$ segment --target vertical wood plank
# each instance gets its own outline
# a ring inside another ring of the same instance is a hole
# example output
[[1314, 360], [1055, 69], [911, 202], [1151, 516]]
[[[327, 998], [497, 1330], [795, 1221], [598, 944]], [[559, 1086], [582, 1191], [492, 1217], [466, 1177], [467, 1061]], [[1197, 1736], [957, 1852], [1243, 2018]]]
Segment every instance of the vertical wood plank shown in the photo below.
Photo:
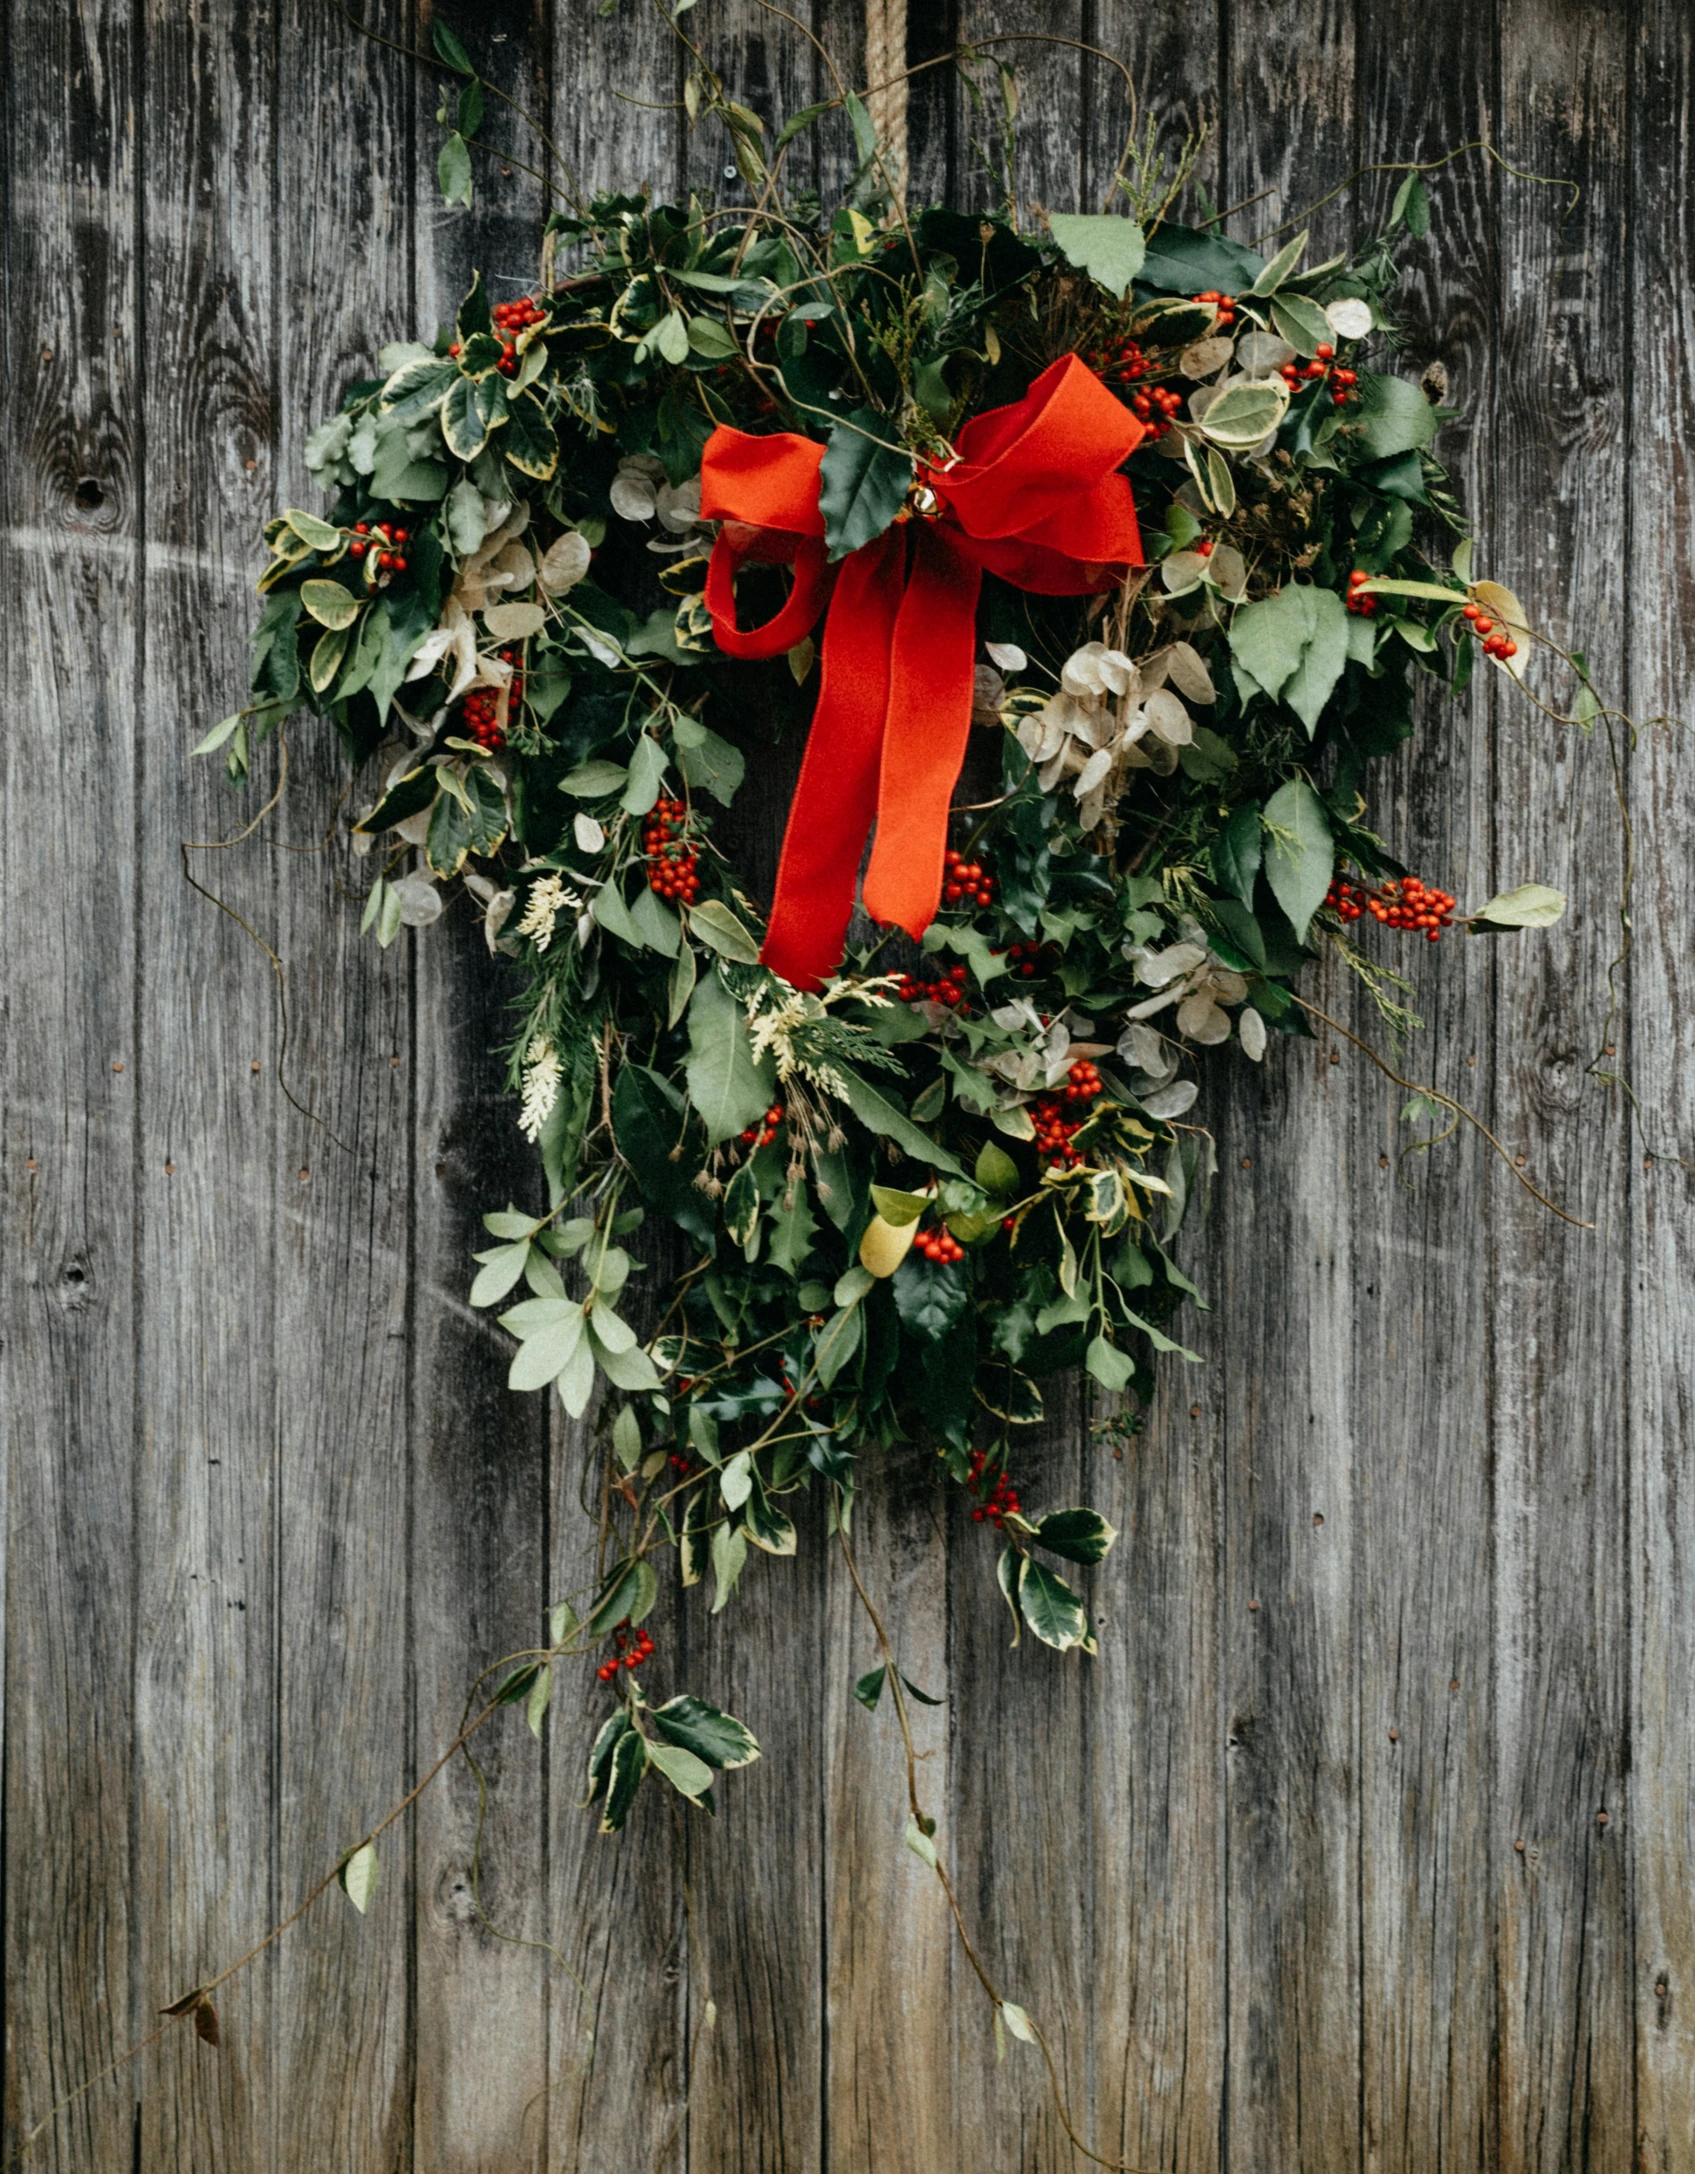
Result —
[[[1076, 1874], [1086, 1896], [1089, 1973], [1069, 2032], [1079, 2039], [1088, 2086], [1077, 2113], [1092, 2147], [1138, 2166], [1209, 2170], [1219, 2166], [1225, 1998], [1224, 1763], [1219, 1640], [1222, 1502], [1217, 1370], [1225, 1328], [1217, 1313], [1185, 1317], [1183, 1340], [1210, 1355], [1203, 1370], [1169, 1361], [1158, 1399], [1139, 1434], [1114, 1455], [1105, 1439], [1084, 1439], [1078, 1496], [1102, 1508], [1122, 1537], [1090, 1582], [1098, 1624], [1100, 1662], [1082, 1677], [1088, 1784]], [[1214, 122], [1221, 39], [1214, 9], [1163, 16], [1107, 0], [1084, 14], [1084, 35], [1130, 67], [1142, 122], [1157, 116], [1161, 140], [1173, 153], [1186, 130]], [[1084, 62], [1085, 209], [1105, 202], [1132, 117], [1121, 77], [1099, 57]], [[1199, 170], [1218, 201], [1216, 125]], [[1185, 1255], [1201, 1252], [1210, 1284], [1210, 1250], [1204, 1232], [1185, 1238]], [[1097, 1426], [1110, 1408], [1098, 1390], [1089, 1392]]]
[[[4, 861], [4, 1188], [11, 1238], [0, 1261], [0, 1372], [5, 1481], [5, 1971], [8, 2030], [2, 2146], [9, 2157], [55, 2103], [118, 2053], [134, 2031], [135, 1862], [132, 1845], [136, 1286], [133, 1158], [137, 1083], [135, 838], [135, 611], [143, 452], [137, 400], [135, 55], [127, 7], [76, 10], [13, 0], [4, 25], [4, 218], [9, 307], [0, 326], [0, 404], [9, 456], [0, 466], [0, 664], [13, 726], [0, 741], [8, 851]], [[47, 2170], [130, 2163], [136, 2090], [124, 2085], [88, 2096], [44, 2131], [33, 2162]]]
[[[270, 1282], [281, 1214], [309, 1214], [310, 1184], [279, 1168], [274, 987], [248, 936], [183, 884], [178, 841], [229, 835], [234, 800], [214, 764], [190, 759], [188, 724], [217, 717], [209, 696], [245, 686], [253, 536], [272, 504], [273, 211], [265, 175], [275, 108], [275, 19], [268, 6], [238, 6], [206, 17], [151, 10], [142, 17], [142, 209], [146, 571], [137, 599], [144, 631], [137, 863], [141, 891], [137, 1171], [143, 1311], [138, 1519], [137, 1888], [143, 1912], [139, 1994], [148, 2009], [190, 1988], [247, 1948], [275, 1918], [276, 1368], [273, 1318], [266, 1303], [232, 1307], [218, 1261], [247, 1260]], [[149, 2168], [226, 2161], [260, 2170], [276, 2164], [271, 1971], [260, 1966], [221, 1997], [222, 2045], [216, 2058], [187, 2031], [171, 2036], [143, 2095], [138, 2160]], [[257, 925], [274, 925], [274, 871], [267, 854], [201, 854], [213, 887]], [[274, 768], [274, 748], [260, 758], [245, 801], [255, 811]]]
[[[1356, 1446], [1364, 2165], [1406, 2173], [1495, 2163], [1494, 1984], [1488, 1965], [1500, 1846], [1488, 1818], [1491, 1620], [1489, 1311], [1477, 1295], [1494, 1214], [1511, 1181], [1468, 1131], [1427, 1156], [1401, 1155], [1414, 1133], [1396, 1123], [1401, 1097], [1347, 1047], [1338, 1052], [1353, 1085], [1348, 1167], [1355, 1250], [1352, 1335]], [[1482, 536], [1494, 533], [1487, 421], [1493, 396], [1498, 274], [1492, 167], [1475, 153], [1427, 176], [1434, 218], [1427, 243], [1398, 238], [1405, 274], [1397, 299], [1410, 344], [1393, 366], [1410, 378], [1434, 361], [1448, 370], [1454, 420], [1435, 444]], [[1416, 16], [1365, 7], [1359, 17], [1358, 68], [1363, 160], [1434, 158], [1491, 132], [1498, 27], [1494, 10], [1437, 1]], [[1417, 737], [1373, 781], [1374, 823], [1409, 867], [1476, 904], [1491, 893], [1491, 708], [1486, 677], [1457, 703], [1428, 684], [1416, 703]], [[1487, 1107], [1486, 1055], [1496, 1001], [1513, 1007], [1521, 954], [1482, 943], [1377, 938], [1364, 946], [1408, 977], [1425, 1026], [1407, 1055], [1412, 1071]], [[1400, 176], [1366, 177], [1352, 196], [1358, 236], [1381, 227]], [[1362, 991], [1341, 1016], [1381, 1049], [1386, 1036]], [[1434, 51], [1425, 97], [1409, 112], [1404, 86]], [[1453, 539], [1432, 523], [1424, 547], [1442, 564]]]
[[[485, 1212], [506, 1202], [541, 1203], [541, 1175], [516, 1126], [496, 1048], [510, 1034], [507, 982], [468, 917], [451, 914], [414, 941], [416, 1077], [414, 1171], [412, 1627], [417, 1751], [423, 1761], [453, 1738], [472, 1677], [505, 1654], [533, 1647], [546, 1634], [548, 1485], [547, 1414], [539, 1399], [508, 1392], [509, 1339], [464, 1302]], [[459, 1761], [420, 1802], [417, 1818], [416, 2164], [450, 2174], [506, 2174], [547, 2165], [549, 2128], [546, 1955], [530, 1943], [543, 1935], [546, 1870], [542, 1761], [517, 1708], [487, 1726], [476, 1751], [488, 1781], [488, 1812], [480, 1834], [477, 1778]], [[541, 188], [531, 177], [477, 152], [475, 210], [445, 212], [435, 186], [437, 86], [429, 71], [414, 73], [416, 327], [450, 320], [476, 268], [497, 300], [524, 293], [537, 277]], [[484, 77], [537, 113], [548, 109], [551, 20], [540, 0], [496, 0], [452, 19]], [[522, 123], [492, 98], [482, 137], [533, 165], [537, 146]]]
[[[1354, 1660], [1354, 1416], [1348, 1342], [1356, 1277], [1350, 1218], [1336, 1211], [1350, 1194], [1349, 1092], [1321, 1046], [1296, 1041], [1279, 1047], [1258, 1076], [1220, 1083], [1217, 1128], [1224, 1176], [1214, 1226], [1226, 1499], [1223, 1660], [1227, 1749], [1229, 1985], [1224, 2161], [1340, 2168], [1359, 2163], [1358, 1757]], [[1354, 165], [1353, 12], [1338, 0], [1246, 1], [1229, 9], [1226, 200], [1265, 197], [1233, 225], [1249, 238], [1266, 233], [1343, 179]], [[1348, 211], [1334, 204], [1313, 220], [1311, 250], [1322, 257], [1347, 239]], [[1334, 972], [1318, 976], [1319, 999], [1338, 996]]]
[[[685, 1597], [688, 1686], [747, 1720], [763, 1746], [759, 1764], [725, 1783], [716, 1820], [685, 1822], [690, 1885], [690, 2033], [712, 1999], [717, 2028], [700, 2039], [691, 2084], [688, 2161], [692, 2174], [820, 2167], [824, 2162], [822, 2080], [826, 2055], [819, 1848], [825, 1721], [835, 1687], [810, 1681], [825, 1646], [823, 1519], [809, 1504], [795, 1558], [777, 1563], [753, 1556], [731, 1605], [714, 1617], [704, 1585]], [[786, 118], [824, 95], [817, 53], [796, 27], [744, 0], [695, 35], [732, 97], [763, 119], [767, 150]], [[726, 210], [752, 202], [721, 128], [704, 122], [681, 142], [685, 186]], [[758, 822], [747, 859], [755, 891], [768, 896], [775, 869], [778, 804], [772, 776], [761, 764], [739, 827]], [[799, 179], [816, 166], [823, 137], [802, 145]]]
[[[600, 1836], [597, 1815], [579, 1808], [589, 1746], [608, 1709], [587, 1661], [559, 1678], [549, 1727], [549, 1936], [563, 1958], [550, 1977], [550, 2166], [571, 2174], [619, 2174], [628, 2165], [680, 2171], [686, 2165], [691, 2073], [690, 1956], [685, 1929], [680, 1823], [657, 1783], [650, 1784], [622, 1836]], [[584, 191], [651, 185], [663, 201], [673, 196], [679, 163], [679, 114], [665, 104], [678, 90], [680, 46], [657, 10], [625, 10], [595, 29], [589, 51], [570, 10], [560, 10], [554, 23], [554, 133]], [[594, 1421], [573, 1427], [555, 1402], [550, 1597], [593, 1591], [595, 1526], [584, 1510], [584, 1488], [595, 1484], [601, 1450]], [[659, 1651], [649, 1674], [655, 1700], [680, 1687], [687, 1656], [667, 1565], [652, 1629]], [[657, 1225], [634, 1244], [659, 1289], [665, 1255]], [[639, 107], [620, 100], [618, 91], [653, 102]]]
[[[411, 970], [405, 946], [381, 953], [349, 900], [369, 882], [373, 863], [354, 860], [345, 835], [345, 760], [331, 727], [302, 716], [293, 730], [293, 786], [278, 823], [295, 852], [276, 854], [278, 950], [289, 970], [292, 1084], [323, 1127], [280, 1105], [274, 1076], [262, 1088], [284, 1123], [283, 1187], [293, 1189], [275, 1254], [280, 1622], [277, 1712], [278, 1902], [288, 1909], [404, 1791], [413, 1765], [408, 1658], [409, 1379], [415, 1360], [410, 1340]], [[278, 9], [277, 157], [278, 401], [274, 501], [326, 511], [300, 456], [305, 433], [338, 405], [346, 382], [371, 375], [378, 346], [414, 334], [410, 206], [392, 179], [410, 168], [412, 65], [359, 36], [342, 15], [301, 0]], [[288, 2127], [281, 2163], [385, 2171], [409, 2163], [412, 2112], [410, 1848], [404, 1827], [379, 1842], [380, 1884], [368, 1919], [333, 1894], [276, 1955], [275, 2090]], [[405, 38], [406, 11], [396, 4], [365, 18], [390, 38]], [[363, 809], [374, 789], [364, 776], [351, 800]], [[264, 992], [263, 962], [249, 961], [247, 978]], [[239, 1135], [224, 1147], [232, 1162], [246, 1151]]]
[[[962, 2091], [951, 2053], [953, 2003], [980, 2004], [975, 1979], [966, 1984], [940, 1882], [902, 1842], [908, 1814], [906, 1765], [888, 1695], [871, 1715], [851, 1699], [851, 1684], [879, 1662], [876, 1642], [839, 1553], [830, 1565], [829, 1609], [819, 1688], [829, 1731], [823, 1876], [825, 1924], [821, 1963], [828, 1990], [827, 2093], [829, 2167], [877, 2167], [879, 2174], [920, 2174], [961, 2165], [975, 2074]], [[935, 1845], [958, 1871], [962, 1836], [951, 1814], [953, 1672], [948, 1667], [947, 1548], [928, 1448], [863, 1453], [864, 1476], [852, 1519], [851, 1544], [860, 1573], [905, 1673], [932, 1695], [950, 1694], [950, 1708], [911, 1708], [924, 1805], [940, 1822]]]
[[[1495, 767], [1495, 877], [1506, 884], [1534, 874], [1572, 893], [1573, 910], [1513, 967], [1514, 1000], [1494, 1015], [1498, 1126], [1551, 1196], [1599, 1226], [1594, 1236], [1571, 1232], [1518, 1193], [1495, 1208], [1495, 1279], [1496, 1657], [1496, 1862], [1503, 1867], [1499, 1932], [1500, 2165], [1512, 2174], [1581, 2165], [1597, 2174], [1629, 2166], [1633, 2149], [1631, 1951], [1625, 1854], [1629, 1844], [1624, 1430], [1619, 1421], [1621, 1367], [1627, 1398], [1632, 1368], [1621, 1248], [1627, 1111], [1585, 1076], [1606, 1003], [1606, 965], [1615, 947], [1619, 831], [1601, 751], [1514, 705], [1501, 709]], [[1497, 465], [1493, 558], [1553, 636], [1588, 651], [1602, 685], [1619, 685], [1624, 659], [1622, 568], [1627, 519], [1625, 397], [1616, 327], [1626, 322], [1628, 20], [1557, 0], [1517, 0], [1503, 18], [1501, 130], [1532, 171], [1571, 177], [1584, 191], [1569, 217], [1554, 194], [1498, 182], [1503, 242], [1501, 367], [1493, 433]]]
[[[1648, 2174], [1695, 2164], [1695, 1799], [1689, 1787], [1689, 1728], [1695, 1652], [1689, 1597], [1695, 1581], [1695, 1513], [1687, 1478], [1695, 1365], [1689, 1292], [1695, 1287], [1695, 1182], [1675, 1158], [1689, 1156], [1695, 1113], [1679, 1048], [1682, 1024], [1695, 1014], [1687, 941], [1688, 875], [1695, 838], [1687, 764], [1674, 727], [1651, 729], [1632, 765], [1632, 812], [1641, 846], [1627, 1050], [1645, 1121], [1633, 1140], [1631, 1317], [1637, 1364], [1630, 1405], [1631, 1827], [1638, 2164]], [[1626, 572], [1633, 598], [1653, 593], [1665, 606], [1632, 616], [1629, 697], [1644, 716], [1683, 712], [1695, 673], [1695, 552], [1686, 513], [1695, 485], [1689, 450], [1695, 439], [1695, 366], [1688, 337], [1637, 342], [1631, 384], [1630, 524]], [[1682, 321], [1695, 253], [1691, 208], [1695, 27], [1687, 8], [1655, 2], [1636, 10], [1632, 60], [1630, 266], [1633, 321], [1666, 327]]]

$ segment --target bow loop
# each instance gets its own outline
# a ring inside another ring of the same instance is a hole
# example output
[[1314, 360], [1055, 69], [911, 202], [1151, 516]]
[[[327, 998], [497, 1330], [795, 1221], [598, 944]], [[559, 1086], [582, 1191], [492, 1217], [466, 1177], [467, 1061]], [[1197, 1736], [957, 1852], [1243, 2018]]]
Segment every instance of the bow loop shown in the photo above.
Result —
[[[970, 730], [977, 596], [985, 569], [1036, 594], [1077, 595], [1100, 591], [1143, 556], [1129, 482], [1116, 472], [1145, 431], [1073, 354], [1044, 370], [1021, 400], [973, 419], [961, 433], [957, 461], [919, 469], [917, 487], [933, 495], [935, 514], [898, 522], [842, 561], [831, 593], [818, 488], [824, 447], [790, 432], [760, 438], [720, 425], [703, 452], [701, 518], [721, 521], [705, 592], [718, 645], [734, 657], [767, 659], [795, 646], [828, 605], [820, 692], [785, 839], [763, 961], [798, 987], [816, 987], [840, 962], [865, 837], [876, 826], [864, 897], [871, 916], [921, 937], [938, 907], [949, 805]], [[735, 577], [750, 558], [793, 565], [793, 589], [774, 617], [753, 630], [737, 625]]]

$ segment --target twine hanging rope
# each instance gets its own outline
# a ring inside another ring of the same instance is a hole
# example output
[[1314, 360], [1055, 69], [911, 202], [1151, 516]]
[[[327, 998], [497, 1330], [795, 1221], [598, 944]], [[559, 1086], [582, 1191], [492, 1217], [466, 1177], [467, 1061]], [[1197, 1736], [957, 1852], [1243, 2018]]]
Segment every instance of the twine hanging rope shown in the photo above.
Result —
[[908, 175], [907, 114], [908, 105], [906, 0], [865, 0], [866, 16], [865, 60], [868, 110], [880, 142], [891, 185], [904, 197]]

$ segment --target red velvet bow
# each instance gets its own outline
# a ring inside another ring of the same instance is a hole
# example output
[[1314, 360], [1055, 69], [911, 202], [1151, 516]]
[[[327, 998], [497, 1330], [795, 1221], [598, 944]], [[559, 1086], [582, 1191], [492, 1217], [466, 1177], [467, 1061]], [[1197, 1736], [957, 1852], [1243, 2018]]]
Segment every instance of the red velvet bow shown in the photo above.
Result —
[[[797, 987], [814, 988], [840, 963], [865, 839], [875, 818], [876, 836], [863, 887], [867, 912], [920, 937], [940, 902], [947, 819], [968, 736], [973, 698], [976, 608], [983, 569], [1040, 595], [1097, 593], [1143, 559], [1129, 482], [1116, 472], [1145, 430], [1073, 354], [1045, 369], [1020, 401], [979, 415], [960, 432], [958, 459], [946, 468], [919, 465], [935, 514], [903, 516], [879, 538], [848, 555], [836, 574], [824, 639], [822, 683], [783, 847], [764, 962]], [[705, 445], [701, 518], [721, 521], [705, 592], [719, 648], [738, 658], [771, 658], [800, 642], [823, 611], [829, 581], [818, 487], [824, 447], [792, 433], [757, 437], [721, 425]], [[793, 590], [766, 624], [746, 631], [736, 625], [735, 574], [748, 559], [793, 565]]]

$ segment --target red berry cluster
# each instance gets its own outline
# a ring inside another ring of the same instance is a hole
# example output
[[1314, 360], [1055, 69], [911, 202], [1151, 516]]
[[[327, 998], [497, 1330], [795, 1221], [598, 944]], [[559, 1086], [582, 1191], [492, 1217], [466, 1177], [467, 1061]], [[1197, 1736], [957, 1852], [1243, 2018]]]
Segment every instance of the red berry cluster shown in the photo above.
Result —
[[1071, 1145], [1073, 1136], [1087, 1120], [1083, 1117], [1067, 1118], [1063, 1101], [1058, 1095], [1042, 1095], [1029, 1106], [1038, 1150], [1052, 1168], [1070, 1168], [1081, 1164], [1085, 1157]]
[[383, 572], [404, 572], [408, 566], [405, 549], [410, 533], [405, 527], [386, 523], [369, 524], [361, 520], [354, 525], [353, 537], [349, 544], [349, 554], [356, 561], [364, 561], [368, 553], [374, 553], [376, 566]]
[[1091, 1062], [1079, 1059], [1071, 1064], [1068, 1073], [1068, 1083], [1063, 1091], [1064, 1099], [1073, 1104], [1085, 1103], [1099, 1096], [1105, 1090], [1098, 1068]]
[[919, 1228], [913, 1240], [914, 1249], [934, 1264], [945, 1265], [963, 1259], [964, 1248], [943, 1225]]
[[1215, 290], [1206, 290], [1194, 295], [1193, 300], [1213, 303], [1217, 311], [1217, 323], [1215, 329], [1218, 333], [1228, 332], [1233, 328], [1236, 312], [1235, 298]]
[[[466, 736], [474, 740], [487, 754], [498, 753], [505, 744], [505, 734], [499, 722], [499, 689], [492, 687], [483, 687], [471, 691], [465, 698], [461, 710], [461, 722]], [[500, 660], [514, 667], [509, 693], [508, 714], [512, 714], [522, 697], [523, 687], [522, 674], [515, 668], [522, 661], [514, 649], [499, 651]]]
[[[986, 1499], [973, 1509], [972, 1516], [975, 1522], [987, 1521], [1002, 1530], [1006, 1515], [1019, 1513], [1021, 1506], [1020, 1499], [1003, 1469], [996, 1474], [991, 1490]], [[971, 1452], [968, 1483], [973, 1493], [980, 1492], [986, 1461], [986, 1453], [979, 1449]]]
[[654, 1653], [654, 1642], [646, 1630], [633, 1631], [626, 1619], [614, 1628], [613, 1635], [616, 1653], [597, 1668], [597, 1677], [603, 1682], [609, 1682], [616, 1677], [621, 1661], [624, 1669], [633, 1672]]
[[1345, 921], [1354, 922], [1368, 913], [1381, 925], [1423, 934], [1434, 943], [1451, 923], [1458, 902], [1450, 893], [1424, 885], [1420, 879], [1410, 876], [1397, 882], [1392, 880], [1373, 890], [1338, 877], [1333, 880], [1324, 902]]
[[651, 890], [664, 900], [685, 905], [692, 904], [699, 895], [698, 852], [685, 838], [689, 810], [681, 799], [661, 798], [647, 816], [642, 835], [643, 850], [649, 859], [648, 883]]
[[1032, 978], [1050, 966], [1057, 955], [1057, 946], [1021, 940], [1012, 943], [1004, 952], [1011, 971], [1023, 978]]
[[965, 903], [985, 907], [993, 904], [995, 893], [995, 880], [980, 862], [971, 861], [955, 849], [949, 847], [944, 854], [943, 900], [949, 904]]
[[1485, 653], [1493, 657], [1505, 659], [1516, 655], [1518, 646], [1504, 631], [1496, 628], [1494, 622], [1475, 604], [1469, 603], [1463, 608], [1462, 615], [1471, 625], [1474, 632], [1482, 638]]
[[772, 1105], [767, 1110], [762, 1121], [743, 1130], [740, 1136], [741, 1143], [751, 1147], [757, 1147], [769, 1144], [776, 1138], [777, 1131], [784, 1121], [785, 1113], [782, 1105]]
[[[502, 375], [514, 376], [518, 368], [516, 340], [530, 326], [545, 321], [548, 312], [529, 295], [495, 306], [492, 312], [493, 331], [502, 339], [502, 352], [496, 367]], [[450, 344], [448, 354], [456, 360], [461, 352], [460, 342]]]
[[962, 962], [946, 970], [942, 976], [934, 981], [921, 982], [905, 972], [899, 978], [895, 993], [901, 1002], [912, 1003], [929, 1001], [955, 1009], [963, 1008], [967, 1000], [966, 984], [969, 968]]
[[1347, 610], [1352, 614], [1368, 617], [1376, 615], [1378, 599], [1374, 596], [1360, 593], [1362, 588], [1372, 577], [1366, 570], [1356, 568], [1351, 571], [1348, 577], [1346, 600]]
[[1146, 375], [1148, 364], [1142, 349], [1136, 341], [1126, 337], [1108, 339], [1082, 357], [1087, 367], [1103, 378], [1123, 385], [1137, 382]]
[[678, 1452], [672, 1452], [668, 1459], [669, 1466], [682, 1477], [689, 1477], [696, 1468], [688, 1456]]
[[1281, 366], [1280, 373], [1293, 390], [1316, 381], [1329, 385], [1334, 406], [1341, 407], [1357, 395], [1357, 372], [1334, 365], [1335, 348], [1331, 343], [1323, 343], [1317, 347], [1314, 358], [1303, 364], [1292, 361]]
[[1135, 392], [1130, 402], [1132, 413], [1149, 426], [1147, 433], [1150, 439], [1157, 439], [1169, 429], [1171, 420], [1183, 407], [1182, 397], [1173, 387], [1155, 386]]

